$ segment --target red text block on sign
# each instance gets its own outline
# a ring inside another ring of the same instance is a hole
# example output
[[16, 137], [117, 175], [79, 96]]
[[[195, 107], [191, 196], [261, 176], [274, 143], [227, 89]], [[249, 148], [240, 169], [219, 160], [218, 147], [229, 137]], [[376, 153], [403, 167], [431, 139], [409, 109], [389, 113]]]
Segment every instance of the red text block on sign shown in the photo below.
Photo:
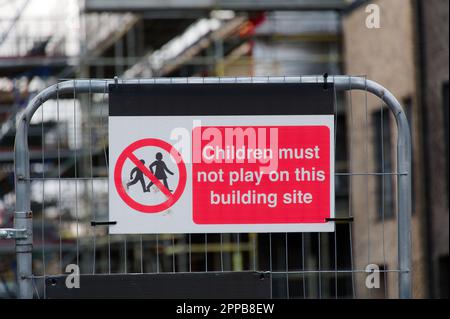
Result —
[[331, 168], [330, 149], [330, 128], [325, 126], [203, 126], [193, 129], [193, 162], [192, 166], [193, 204], [193, 221], [198, 224], [266, 224], [289, 223], [326, 223], [325, 218], [330, 217]]

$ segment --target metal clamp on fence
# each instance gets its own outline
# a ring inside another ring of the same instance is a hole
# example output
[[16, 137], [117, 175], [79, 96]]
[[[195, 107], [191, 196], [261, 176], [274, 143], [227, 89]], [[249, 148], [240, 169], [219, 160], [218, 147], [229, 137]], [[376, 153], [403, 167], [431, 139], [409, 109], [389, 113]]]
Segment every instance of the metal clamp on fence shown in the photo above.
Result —
[[[0, 239], [27, 239], [29, 234], [27, 233], [27, 229], [25, 228], [0, 228]], [[30, 211], [26, 211], [28, 212], [15, 212], [14, 215], [15, 220], [24, 219], [30, 219], [31, 221], [32, 216], [32, 212]]]
[[0, 231], [0, 239], [24, 239], [28, 238], [27, 232], [25, 228], [21, 229], [9, 228], [1, 228]]
[[325, 91], [328, 90], [328, 81], [327, 83], [328, 77], [328, 73], [324, 73], [323, 76], [323, 88]]
[[116, 225], [117, 223], [117, 221], [91, 221], [91, 226], [93, 227], [97, 226], [112, 225]]
[[344, 217], [340, 218], [325, 218], [326, 223], [327, 222], [331, 222], [333, 221], [337, 223], [352, 223], [354, 221], [354, 217]]
[[28, 211], [24, 212], [20, 211], [22, 212], [15, 212], [14, 214], [14, 218], [17, 219], [30, 219], [34, 216], [33, 215], [32, 211]]

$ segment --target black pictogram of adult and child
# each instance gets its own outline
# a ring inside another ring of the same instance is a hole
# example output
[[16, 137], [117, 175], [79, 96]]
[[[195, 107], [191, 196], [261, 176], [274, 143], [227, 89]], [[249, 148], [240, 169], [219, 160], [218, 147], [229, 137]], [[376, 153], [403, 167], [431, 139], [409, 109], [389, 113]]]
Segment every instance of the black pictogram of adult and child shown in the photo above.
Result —
[[[169, 187], [167, 180], [166, 172], [170, 174], [170, 175], [174, 175], [174, 173], [168, 169], [166, 164], [163, 160], [162, 161], [163, 157], [162, 153], [158, 152], [155, 157], [157, 159], [148, 166], [151, 172], [157, 179], [162, 181], [165, 187], [171, 192], [173, 192]], [[130, 181], [126, 185], [128, 191], [129, 187], [139, 182], [141, 183], [142, 188], [143, 192], [150, 192], [150, 187], [154, 184], [151, 180], [147, 186], [144, 177], [144, 173], [136, 166], [131, 170], [130, 175]], [[145, 160], [141, 159], [140, 158], [140, 162], [145, 165]]]

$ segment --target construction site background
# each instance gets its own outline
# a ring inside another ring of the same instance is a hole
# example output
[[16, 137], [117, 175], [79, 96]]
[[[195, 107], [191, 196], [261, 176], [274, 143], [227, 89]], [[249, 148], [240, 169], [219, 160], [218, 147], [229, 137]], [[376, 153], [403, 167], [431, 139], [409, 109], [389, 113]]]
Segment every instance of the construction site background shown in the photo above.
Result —
[[[403, 103], [410, 120], [413, 139], [413, 208], [413, 297], [448, 297], [448, 23], [449, 3], [445, 0], [394, 0], [350, 1], [341, 0], [251, 1], [190, 1], [175, 0], [166, 5], [159, 1], [45, 0], [0, 0], [0, 227], [12, 227], [15, 200], [14, 189], [13, 151], [16, 121], [29, 101], [44, 88], [67, 79], [94, 78], [100, 79], [117, 77], [122, 80], [157, 77], [258, 76], [285, 76], [333, 74], [363, 75], [384, 85]], [[32, 119], [29, 135], [31, 176], [62, 177], [95, 175], [106, 178], [108, 137], [104, 122], [107, 117], [107, 99], [104, 94], [96, 94], [89, 100], [65, 98], [44, 103], [45, 112], [38, 111]], [[106, 179], [98, 179], [93, 186], [101, 193], [92, 205], [89, 201], [90, 184], [77, 183], [81, 198], [60, 198], [61, 187], [56, 180], [32, 183], [32, 208], [36, 229], [34, 241], [34, 273], [58, 274], [61, 265], [75, 260], [75, 237], [80, 236], [80, 246], [89, 246], [92, 230], [88, 226], [79, 227], [78, 220], [83, 220], [87, 226], [93, 213], [99, 218], [108, 216], [108, 188]], [[360, 171], [367, 165], [377, 170], [378, 154], [371, 149], [369, 163], [364, 160], [367, 141], [349, 138], [363, 129], [350, 120], [346, 106], [349, 96], [338, 95], [337, 99], [336, 172]], [[257, 257], [245, 244], [256, 240], [260, 246], [268, 243], [264, 235], [244, 234], [237, 245], [229, 233], [224, 245], [227, 268], [235, 270], [247, 269], [252, 259], [264, 260], [264, 250]], [[359, 195], [349, 199], [349, 179], [336, 177], [336, 216], [348, 216], [351, 205], [356, 219], [370, 213], [375, 229], [379, 229], [379, 207], [367, 210]], [[15, 265], [14, 246], [11, 241], [0, 241], [0, 298], [15, 298]], [[110, 257], [130, 261], [125, 272], [134, 272], [140, 266], [133, 263], [132, 255], [139, 249], [139, 238], [128, 238], [124, 252], [122, 236], [112, 236]], [[366, 261], [358, 258], [377, 237], [367, 238], [362, 228], [354, 232], [353, 247], [340, 252], [344, 264], [362, 264]], [[393, 245], [388, 255], [375, 261], [385, 269], [395, 268], [395, 228], [389, 216], [395, 216], [395, 199], [387, 199], [386, 241]], [[173, 246], [163, 245], [158, 253], [168, 258], [144, 260], [145, 272], [171, 270], [170, 258]], [[367, 5], [372, 3], [381, 7], [381, 27], [373, 29], [366, 27]], [[379, 101], [369, 99], [369, 128], [380, 127]], [[390, 280], [379, 295], [359, 290], [358, 297], [395, 297], [396, 288]], [[102, 248], [108, 243], [98, 241], [97, 272], [108, 271], [108, 256]], [[200, 253], [193, 261], [194, 267], [202, 267], [204, 238], [193, 236], [193, 250]], [[339, 297], [351, 297], [351, 277], [343, 275], [340, 281]], [[89, 272], [92, 265], [92, 252], [86, 248], [80, 258], [81, 272]], [[372, 181], [369, 192], [375, 203], [381, 194], [377, 181]], [[395, 136], [382, 135], [388, 153], [395, 146]], [[143, 249], [155, 251], [155, 237], [146, 236]], [[340, 242], [349, 243], [349, 232], [338, 224]], [[274, 235], [272, 242], [275, 251], [284, 249], [281, 239]], [[218, 255], [215, 246], [210, 244], [209, 258], [213, 264]], [[75, 183], [65, 180], [61, 192], [70, 193]], [[394, 131], [394, 119], [387, 117], [385, 132]], [[325, 252], [333, 242], [324, 234], [322, 244]], [[186, 245], [186, 237], [180, 236], [174, 239], [179, 248]], [[380, 137], [370, 136], [369, 146], [378, 147]], [[353, 104], [365, 104], [364, 96], [355, 95]], [[322, 260], [324, 268], [333, 266], [331, 257]], [[88, 149], [92, 151], [93, 168], [89, 162]], [[45, 246], [46, 266], [40, 255]], [[324, 288], [319, 297], [331, 297]], [[309, 297], [318, 297], [318, 291], [311, 291]], [[301, 292], [291, 291], [293, 297], [299, 297]], [[160, 242], [172, 240], [161, 235]], [[60, 240], [64, 243], [64, 251], [60, 251]], [[293, 234], [291, 239], [294, 244], [298, 238]], [[218, 238], [211, 236], [210, 241], [217, 242]], [[41, 161], [44, 148], [46, 161]], [[308, 245], [318, 246], [312, 239]], [[312, 258], [311, 267], [318, 266]], [[94, 230], [101, 233], [107, 228]], [[47, 196], [42, 196], [44, 186]]]

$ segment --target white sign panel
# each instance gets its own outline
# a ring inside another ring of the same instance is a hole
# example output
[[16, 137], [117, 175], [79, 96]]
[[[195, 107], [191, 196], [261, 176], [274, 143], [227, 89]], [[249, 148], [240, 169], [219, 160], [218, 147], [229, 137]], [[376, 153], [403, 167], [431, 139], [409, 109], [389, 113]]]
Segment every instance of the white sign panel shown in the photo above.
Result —
[[[315, 107], [293, 108], [289, 99], [275, 111], [267, 111], [263, 114], [248, 114], [239, 108], [239, 102], [247, 99], [240, 94], [234, 101], [222, 101], [230, 107], [218, 114], [204, 115], [208, 101], [214, 102], [214, 96], [190, 95], [193, 88], [201, 93], [205, 88], [200, 85], [175, 85], [122, 85], [110, 87], [109, 146], [109, 219], [117, 223], [110, 226], [110, 234], [269, 232], [334, 232], [334, 188], [334, 116], [322, 110], [317, 115]], [[221, 86], [207, 87], [209, 93], [216, 90], [216, 98], [233, 96], [226, 90], [240, 90], [242, 85], [232, 86], [227, 83], [225, 93]], [[258, 103], [275, 103], [256, 94], [254, 90], [248, 93]], [[301, 87], [308, 92], [321, 87]], [[315, 103], [324, 104], [323, 97]], [[195, 108], [186, 111], [189, 104]], [[291, 92], [298, 95], [297, 88]], [[150, 104], [156, 100], [154, 109]], [[126, 98], [131, 93], [134, 98]]]

